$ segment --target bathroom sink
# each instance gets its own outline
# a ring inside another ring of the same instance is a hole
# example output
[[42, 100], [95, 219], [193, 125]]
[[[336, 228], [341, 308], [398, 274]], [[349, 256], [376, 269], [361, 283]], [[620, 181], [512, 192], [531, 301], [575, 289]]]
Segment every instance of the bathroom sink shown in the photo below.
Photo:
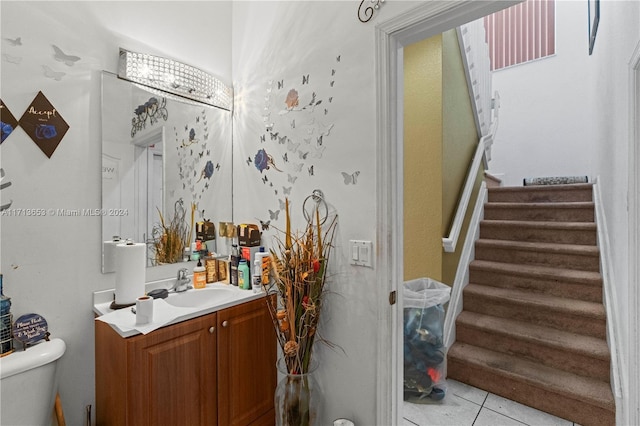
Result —
[[178, 307], [196, 307], [211, 306], [224, 303], [234, 298], [235, 292], [235, 288], [219, 287], [208, 287], [210, 288], [198, 289], [191, 289], [181, 293], [172, 293], [164, 300], [169, 304]]

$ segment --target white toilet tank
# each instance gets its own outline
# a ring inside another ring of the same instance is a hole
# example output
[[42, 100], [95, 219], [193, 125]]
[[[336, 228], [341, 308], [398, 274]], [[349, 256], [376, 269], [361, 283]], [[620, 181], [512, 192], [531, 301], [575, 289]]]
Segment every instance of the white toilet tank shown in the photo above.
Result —
[[57, 337], [48, 341], [44, 341], [29, 347], [24, 351], [20, 348], [16, 348], [13, 353], [0, 358], [0, 392], [1, 398], [0, 425], [50, 425], [51, 421], [57, 388], [57, 361], [64, 353], [66, 349], [65, 342]]

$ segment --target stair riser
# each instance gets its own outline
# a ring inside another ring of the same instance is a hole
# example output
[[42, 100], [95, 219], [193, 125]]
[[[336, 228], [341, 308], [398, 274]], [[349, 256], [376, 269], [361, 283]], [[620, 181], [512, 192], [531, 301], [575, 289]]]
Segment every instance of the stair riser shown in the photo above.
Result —
[[592, 188], [588, 188], [557, 190], [547, 188], [543, 190], [537, 189], [518, 188], [518, 191], [493, 190], [489, 189], [488, 194], [488, 198], [489, 202], [533, 202], [537, 203], [542, 202], [588, 202], [592, 201]]
[[494, 206], [487, 204], [484, 211], [484, 218], [490, 220], [518, 220], [541, 221], [568, 222], [594, 222], [594, 213], [593, 208], [562, 208], [556, 207], [542, 208], [538, 207], [534, 208], [522, 208]]
[[488, 285], [496, 287], [517, 289], [530, 291], [534, 293], [539, 293], [579, 300], [602, 303], [602, 289], [600, 286], [586, 285], [552, 279], [541, 278], [532, 276], [514, 276], [498, 272], [478, 269], [471, 267], [469, 272], [470, 282], [476, 284]]
[[606, 327], [605, 318], [591, 317], [586, 317], [538, 306], [534, 306], [516, 301], [506, 302], [488, 297], [483, 297], [465, 292], [463, 305], [465, 310], [498, 317], [527, 322], [543, 326], [546, 326], [569, 332], [601, 338], [606, 338]]
[[486, 369], [450, 356], [448, 360], [448, 378], [472, 385], [487, 391], [521, 403], [526, 405], [578, 423], [584, 426], [596, 426], [615, 425], [615, 413], [611, 411], [571, 398], [560, 393], [555, 393], [545, 388], [539, 388], [526, 381], [503, 375], [498, 369]]
[[545, 365], [572, 373], [608, 382], [610, 375], [610, 364], [608, 360], [604, 360], [557, 347], [544, 346], [534, 341], [528, 340], [522, 336], [510, 336], [502, 334], [498, 334], [475, 327], [471, 327], [466, 324], [456, 323], [456, 341], [465, 343], [495, 351], [522, 357], [535, 362], [539, 362]]
[[501, 248], [476, 244], [475, 259], [508, 263], [538, 265], [557, 267], [578, 270], [597, 272], [599, 271], [599, 256], [568, 253], [555, 253], [543, 251], [536, 251]]
[[596, 245], [596, 234], [595, 230], [583, 230], [532, 228], [481, 224], [480, 229], [480, 238], [491, 239], [515, 241], [538, 242], [585, 245]]

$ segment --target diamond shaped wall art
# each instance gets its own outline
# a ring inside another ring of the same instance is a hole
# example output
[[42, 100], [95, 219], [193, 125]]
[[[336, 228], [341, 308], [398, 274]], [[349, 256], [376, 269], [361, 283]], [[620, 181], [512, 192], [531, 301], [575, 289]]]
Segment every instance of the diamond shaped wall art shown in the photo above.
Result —
[[36, 96], [19, 121], [19, 124], [43, 152], [50, 158], [69, 128], [69, 126], [58, 112], [44, 95], [41, 91]]
[[0, 140], [0, 144], [14, 131], [18, 124], [18, 122], [11, 112], [2, 101], [0, 98], [0, 132], [1, 136]]

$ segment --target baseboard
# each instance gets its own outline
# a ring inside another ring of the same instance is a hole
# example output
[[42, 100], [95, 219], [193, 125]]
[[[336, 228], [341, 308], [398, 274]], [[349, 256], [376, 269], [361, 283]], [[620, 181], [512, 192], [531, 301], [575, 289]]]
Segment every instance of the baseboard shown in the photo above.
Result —
[[600, 263], [601, 273], [603, 280], [603, 301], [607, 317], [607, 340], [609, 347], [611, 358], [611, 385], [613, 394], [616, 401], [616, 420], [617, 424], [624, 424], [625, 420], [623, 394], [625, 376], [622, 374], [619, 342], [620, 333], [619, 329], [620, 320], [617, 313], [619, 310], [614, 309], [617, 299], [616, 289], [613, 284], [614, 280], [613, 271], [611, 264], [610, 240], [602, 200], [600, 188], [600, 180], [597, 176], [593, 189], [593, 193], [595, 208], [595, 215], [597, 227], [597, 232], [598, 246], [600, 250]]
[[462, 293], [464, 289], [469, 282], [469, 265], [474, 257], [474, 246], [475, 242], [479, 237], [479, 224], [483, 217], [484, 209], [484, 205], [488, 199], [486, 183], [482, 182], [464, 242], [453, 285], [450, 299], [445, 317], [443, 336], [444, 346], [448, 349], [456, 341], [455, 330], [455, 322], [463, 307], [462, 302]]

